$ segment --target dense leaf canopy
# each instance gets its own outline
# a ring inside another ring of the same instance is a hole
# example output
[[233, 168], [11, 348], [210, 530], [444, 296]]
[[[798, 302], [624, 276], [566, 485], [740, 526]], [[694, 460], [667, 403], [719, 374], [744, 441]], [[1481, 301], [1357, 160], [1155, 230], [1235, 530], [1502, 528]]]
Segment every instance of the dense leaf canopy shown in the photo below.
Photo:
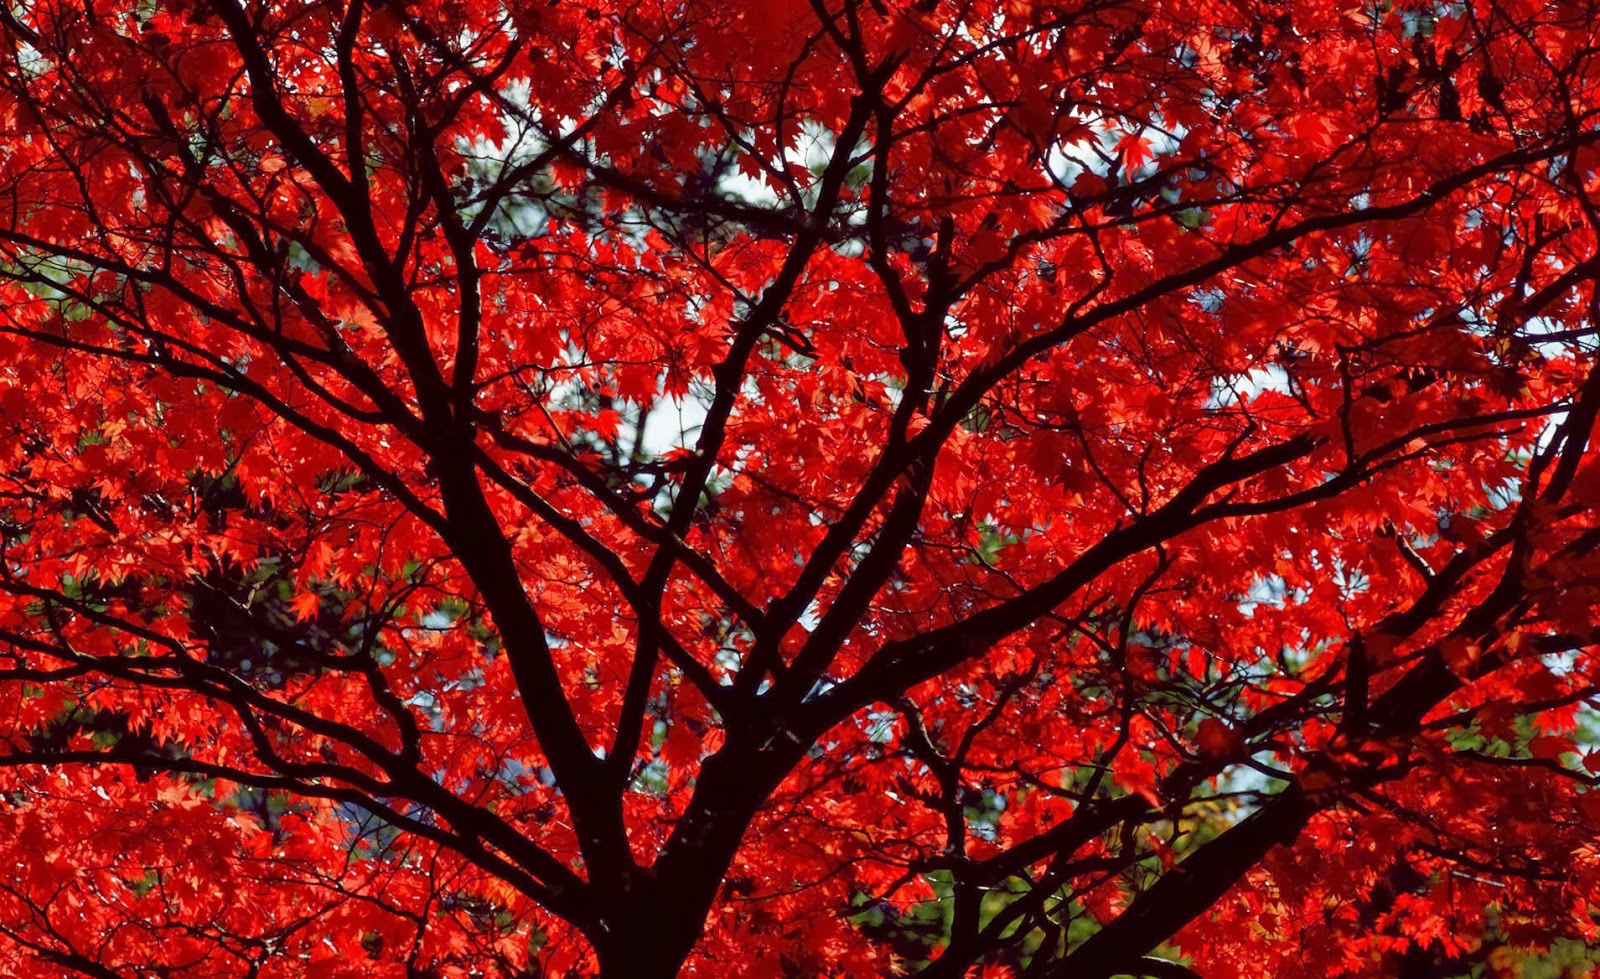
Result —
[[1234, 0], [19, 0], [0, 12], [0, 970], [15, 976], [868, 976], [981, 977], [1509, 975], [1527, 955], [1579, 958], [1600, 924], [1600, 760], [1585, 726], [1599, 700], [1600, 414], [1600, 10], [1594, 2]]

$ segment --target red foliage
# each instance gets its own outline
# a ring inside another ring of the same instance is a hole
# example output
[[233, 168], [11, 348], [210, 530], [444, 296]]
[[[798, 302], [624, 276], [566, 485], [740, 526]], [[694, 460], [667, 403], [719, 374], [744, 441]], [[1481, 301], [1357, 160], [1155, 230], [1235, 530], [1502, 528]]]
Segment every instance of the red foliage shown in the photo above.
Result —
[[1177, 956], [1205, 976], [1415, 975], [1509, 969], [1503, 950], [1594, 938], [1600, 903], [1600, 799], [1587, 720], [1597, 692], [1600, 339], [1600, 9], [1545, 0], [1331, 4], [1306, 0], [494, 2], [366, 0], [24, 0], [0, 16], [0, 973], [22, 976], [882, 976], [1174, 974]]

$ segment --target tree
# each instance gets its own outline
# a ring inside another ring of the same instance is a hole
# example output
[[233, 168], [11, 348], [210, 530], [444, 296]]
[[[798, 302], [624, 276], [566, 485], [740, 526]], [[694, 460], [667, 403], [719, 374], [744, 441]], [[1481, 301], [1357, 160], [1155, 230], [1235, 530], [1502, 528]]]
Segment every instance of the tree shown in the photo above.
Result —
[[7, 974], [102, 976], [981, 976], [1509, 974], [1516, 954], [1595, 938], [1600, 901], [1600, 766], [1584, 727], [1598, 702], [1597, 272], [1600, 268], [1600, 13], [1592, 3], [1039, 0], [511, 2], [357, 0], [22, 0], [0, 13], [0, 548], [0, 962]]

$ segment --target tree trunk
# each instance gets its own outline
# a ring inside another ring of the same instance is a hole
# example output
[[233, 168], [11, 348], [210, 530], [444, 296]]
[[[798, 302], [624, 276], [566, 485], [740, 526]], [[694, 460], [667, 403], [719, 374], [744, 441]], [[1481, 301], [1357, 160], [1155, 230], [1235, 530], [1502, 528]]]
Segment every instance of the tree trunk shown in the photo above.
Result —
[[624, 900], [616, 912], [606, 915], [607, 936], [597, 943], [601, 979], [671, 979], [677, 975], [703, 930], [704, 912], [702, 903], [691, 895], [679, 895], [676, 901], [652, 887], [650, 891]]

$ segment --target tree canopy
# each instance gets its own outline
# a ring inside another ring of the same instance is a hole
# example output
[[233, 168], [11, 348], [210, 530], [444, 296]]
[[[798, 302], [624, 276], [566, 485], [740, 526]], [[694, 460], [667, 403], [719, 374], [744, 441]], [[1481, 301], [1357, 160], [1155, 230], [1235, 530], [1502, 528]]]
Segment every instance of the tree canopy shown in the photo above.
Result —
[[1235, 0], [19, 0], [0, 11], [0, 973], [101, 977], [573, 976], [966, 977], [1510, 975], [1529, 954], [1579, 970], [1600, 916], [1600, 634], [1600, 363], [1600, 9], [1591, 1]]

